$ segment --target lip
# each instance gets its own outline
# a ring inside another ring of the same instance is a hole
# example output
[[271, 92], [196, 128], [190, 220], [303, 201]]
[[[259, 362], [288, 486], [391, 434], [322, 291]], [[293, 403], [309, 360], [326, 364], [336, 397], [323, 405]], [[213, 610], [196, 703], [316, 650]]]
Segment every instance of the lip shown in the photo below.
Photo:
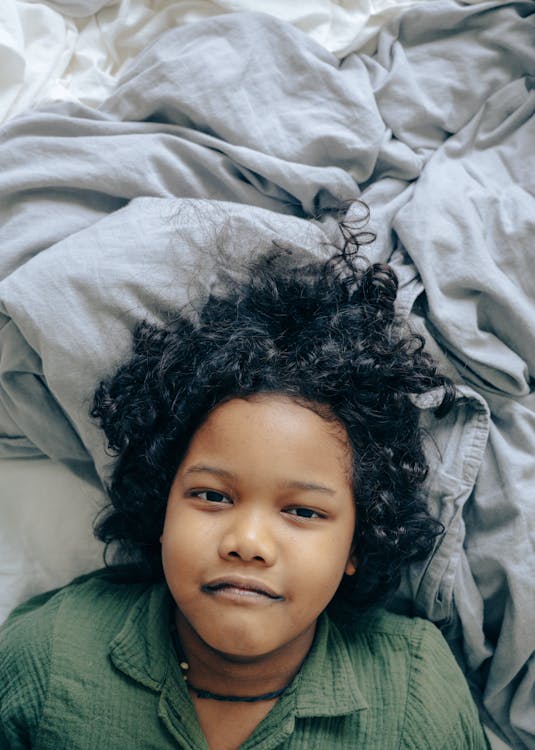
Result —
[[201, 590], [206, 593], [241, 597], [246, 598], [263, 597], [275, 601], [280, 601], [284, 598], [263, 582], [253, 578], [237, 576], [223, 576], [211, 580], [201, 586]]

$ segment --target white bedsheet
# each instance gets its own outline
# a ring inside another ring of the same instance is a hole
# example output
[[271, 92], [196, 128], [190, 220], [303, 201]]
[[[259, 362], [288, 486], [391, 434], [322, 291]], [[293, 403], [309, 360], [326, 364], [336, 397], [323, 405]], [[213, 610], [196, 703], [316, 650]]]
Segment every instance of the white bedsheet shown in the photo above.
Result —
[[103, 494], [91, 484], [72, 474], [60, 464], [42, 457], [42, 459], [2, 460], [0, 475], [0, 495], [2, 507], [2, 521], [0, 525], [0, 623], [13, 607], [35, 593], [65, 584], [75, 576], [102, 566], [103, 545], [92, 536], [92, 522], [104, 500]]
[[125, 67], [134, 56], [167, 29], [180, 24], [193, 22], [210, 16], [243, 10], [263, 11], [292, 23], [340, 58], [357, 49], [372, 49], [380, 26], [412, 4], [433, 0], [298, 0], [291, 2], [285, 0], [119, 0], [49, 0], [45, 3], [29, 0], [3, 0], [0, 4], [0, 122], [21, 113], [33, 104], [46, 99], [71, 99], [96, 107], [107, 97]]

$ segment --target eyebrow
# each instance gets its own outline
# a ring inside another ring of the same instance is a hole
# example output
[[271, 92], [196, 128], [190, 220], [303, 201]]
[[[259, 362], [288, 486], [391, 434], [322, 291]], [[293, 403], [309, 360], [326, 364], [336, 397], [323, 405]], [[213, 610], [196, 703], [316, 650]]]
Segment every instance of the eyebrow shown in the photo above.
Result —
[[[291, 489], [298, 489], [308, 491], [315, 491], [330, 495], [336, 495], [336, 490], [320, 484], [296, 480], [289, 480], [281, 483], [281, 487]], [[231, 472], [221, 468], [203, 464], [198, 464], [188, 468], [185, 472], [185, 476], [197, 473], [210, 473], [235, 482], [237, 481], [237, 476]]]

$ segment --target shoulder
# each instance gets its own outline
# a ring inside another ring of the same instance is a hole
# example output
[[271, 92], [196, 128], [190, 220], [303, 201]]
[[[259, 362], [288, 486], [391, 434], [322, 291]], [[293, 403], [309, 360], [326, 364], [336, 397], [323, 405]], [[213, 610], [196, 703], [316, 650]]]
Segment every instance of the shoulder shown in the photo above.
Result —
[[443, 637], [437, 627], [430, 622], [421, 618], [395, 614], [383, 609], [375, 609], [364, 614], [358, 615], [349, 615], [342, 619], [335, 618], [336, 624], [349, 649], [349, 654], [355, 654], [367, 649], [374, 652], [375, 657], [380, 654], [383, 658], [391, 660], [398, 657], [401, 663], [409, 663], [413, 656], [424, 652], [428, 649], [433, 650], [437, 645], [440, 649], [443, 645], [448, 650]]
[[[9, 739], [9, 746], [19, 747], [31, 746], [38, 724], [47, 688], [51, 645], [51, 635], [60, 597], [52, 592], [34, 598], [16, 609], [9, 617], [0, 629], [0, 735]], [[42, 612], [42, 616], [37, 616], [36, 612]]]
[[373, 672], [383, 701], [395, 701], [401, 727], [401, 748], [417, 748], [422, 746], [439, 749], [480, 750], [488, 746], [480, 722], [478, 713], [465, 678], [442, 634], [434, 624], [421, 618], [410, 618], [378, 609], [340, 628], [355, 664], [361, 671], [364, 664], [368, 674]]
[[147, 588], [147, 584], [127, 583], [122, 572], [111, 570], [99, 571], [77, 579], [61, 589], [36, 596], [15, 609], [0, 628], [0, 737], [3, 733], [10, 739], [10, 747], [30, 746], [38, 727], [46, 698], [53, 659], [54, 641], [66, 638], [80, 648], [80, 653], [88, 653], [82, 644], [91, 630], [96, 630], [100, 639], [109, 631], [111, 637], [127, 610]]
[[431, 623], [420, 618], [413, 618], [394, 614], [382, 609], [377, 609], [363, 615], [353, 616], [342, 621], [337, 620], [336, 624], [347, 648], [348, 654], [356, 671], [368, 675], [371, 680], [374, 675], [395, 675], [399, 686], [405, 685], [406, 691], [420, 675], [420, 668], [428, 669], [427, 654], [433, 654], [433, 659], [438, 658], [444, 669], [451, 667], [452, 657], [439, 630]]
[[436, 662], [438, 669], [437, 678], [451, 671], [456, 675], [462, 676], [451, 651], [438, 628], [432, 623], [421, 618], [398, 615], [379, 608], [366, 614], [348, 619], [337, 625], [348, 647], [349, 653], [354, 655], [363, 651], [372, 653], [374, 660], [380, 659], [389, 662], [391, 667], [397, 661], [400, 668], [405, 668], [412, 678], [424, 671], [430, 679], [433, 675], [432, 665]]
[[14, 609], [0, 628], [0, 654], [4, 654], [14, 648], [18, 648], [25, 645], [33, 651], [32, 643], [41, 643], [49, 639], [61, 612], [61, 623], [69, 622], [71, 618], [75, 621], [80, 619], [80, 608], [84, 611], [89, 607], [95, 615], [100, 611], [111, 614], [115, 608], [122, 610], [129, 600], [134, 601], [151, 584], [147, 582], [137, 581], [129, 575], [129, 566], [98, 570], [75, 579], [64, 587], [35, 596]]

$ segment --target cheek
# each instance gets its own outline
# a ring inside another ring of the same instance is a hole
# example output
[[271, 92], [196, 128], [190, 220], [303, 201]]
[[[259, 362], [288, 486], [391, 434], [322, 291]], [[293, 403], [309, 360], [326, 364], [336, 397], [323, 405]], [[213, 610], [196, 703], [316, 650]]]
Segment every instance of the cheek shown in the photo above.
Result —
[[202, 567], [204, 560], [212, 547], [207, 532], [206, 527], [198, 529], [194, 519], [188, 519], [186, 514], [180, 510], [171, 510], [166, 517], [161, 542], [162, 561], [165, 577], [171, 591], [187, 586], [188, 582], [196, 579], [196, 571]]
[[293, 551], [294, 560], [292, 567], [296, 575], [299, 570], [299, 586], [300, 590], [325, 601], [325, 606], [335, 593], [346, 570], [351, 550], [352, 535], [338, 531], [312, 538], [306, 545], [295, 544]]

